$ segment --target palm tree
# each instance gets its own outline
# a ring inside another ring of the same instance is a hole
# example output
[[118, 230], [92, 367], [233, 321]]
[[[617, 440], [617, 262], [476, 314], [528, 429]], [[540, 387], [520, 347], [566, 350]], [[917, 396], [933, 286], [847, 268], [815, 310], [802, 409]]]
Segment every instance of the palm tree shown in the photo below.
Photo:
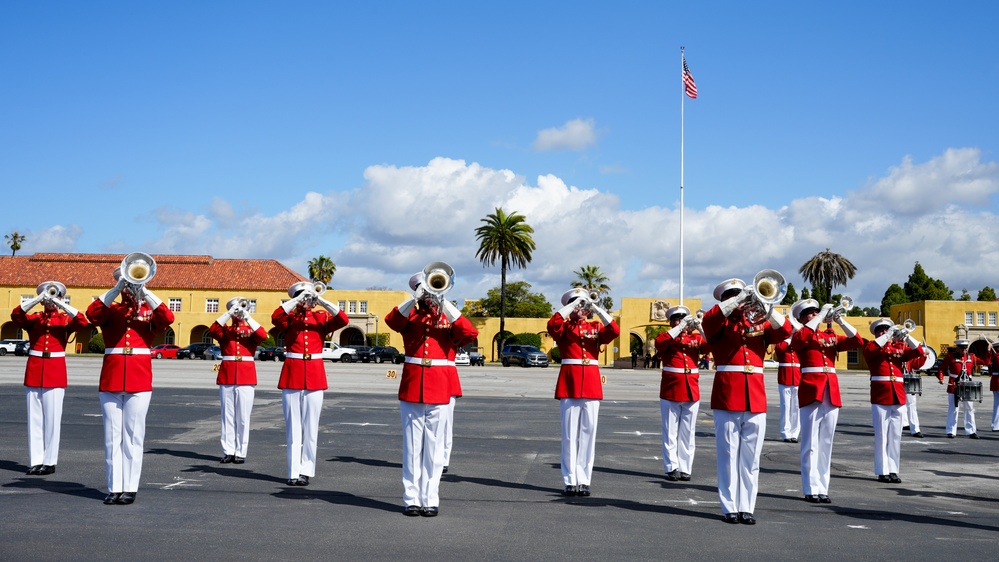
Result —
[[496, 208], [494, 213], [481, 220], [485, 225], [478, 227], [475, 232], [480, 244], [476, 256], [485, 267], [494, 265], [498, 259], [501, 267], [499, 349], [502, 349], [505, 331], [505, 308], [506, 274], [508, 268], [512, 266], [523, 268], [531, 261], [531, 255], [536, 246], [530, 235], [535, 231], [525, 221], [525, 217], [516, 213], [506, 214], [502, 208]]
[[328, 286], [336, 270], [336, 266], [330, 258], [320, 254], [319, 256], [309, 261], [308, 266], [309, 277], [314, 282], [320, 282]]
[[[856, 275], [856, 268], [849, 260], [838, 254], [831, 252], [828, 247], [824, 252], [818, 253], [802, 265], [799, 271], [805, 281], [813, 285], [813, 298], [827, 302], [831, 297], [833, 288], [839, 285], [844, 285]], [[823, 291], [822, 295], [818, 294], [819, 290]]]
[[4, 236], [7, 241], [8, 246], [12, 249], [12, 256], [16, 255], [16, 251], [21, 250], [21, 243], [25, 241], [26, 237], [20, 234], [16, 231], [12, 233]]
[[[571, 282], [572, 287], [582, 288], [590, 292], [596, 292], [598, 297], [608, 293], [612, 290], [605, 282], [609, 280], [601, 271], [599, 266], [587, 265], [574, 272], [578, 279]], [[602, 299], [598, 299], [598, 304], [608, 310], [612, 307], [613, 301], [609, 296]]]

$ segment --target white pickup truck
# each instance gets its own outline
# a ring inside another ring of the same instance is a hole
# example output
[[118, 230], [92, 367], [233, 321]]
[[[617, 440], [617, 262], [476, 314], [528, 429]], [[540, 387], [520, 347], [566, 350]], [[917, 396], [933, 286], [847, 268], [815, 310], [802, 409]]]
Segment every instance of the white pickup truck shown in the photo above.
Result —
[[14, 339], [7, 339], [0, 341], [0, 356], [10, 354], [15, 354], [16, 345], [26, 340]]
[[357, 350], [350, 348], [341, 346], [334, 342], [324, 341], [323, 356], [323, 360], [338, 361], [348, 363], [357, 361], [358, 357]]

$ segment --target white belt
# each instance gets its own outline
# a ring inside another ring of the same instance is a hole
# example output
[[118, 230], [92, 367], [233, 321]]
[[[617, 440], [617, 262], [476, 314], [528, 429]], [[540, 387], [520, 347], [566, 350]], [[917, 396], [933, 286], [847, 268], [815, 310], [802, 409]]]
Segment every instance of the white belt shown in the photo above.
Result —
[[38, 351], [33, 349], [28, 351], [28, 355], [32, 356], [45, 358], [60, 357], [65, 357], [66, 353], [64, 351], [58, 352]]
[[444, 359], [417, 358], [415, 357], [406, 356], [404, 360], [405, 363], [422, 365], [423, 366], [455, 366], [454, 362]]
[[587, 366], [592, 364], [596, 365], [597, 360], [588, 358], [581, 359], [577, 358], [565, 358], [561, 359], [561, 365], [580, 365]]
[[800, 367], [800, 363], [779, 363], [778, 366], [781, 367], [796, 367], [794, 368]]
[[807, 367], [801, 369], [802, 374], [817, 373], [836, 374], [835, 368], [831, 367]]
[[687, 368], [667, 367], [663, 367], [662, 370], [664, 373], [685, 374], [698, 374], [698, 368]]
[[[222, 356], [222, 361], [234, 361], [239, 362], [245, 360], [252, 360], [252, 356]], [[286, 356], [287, 358], [287, 353]]]
[[306, 353], [304, 354], [300, 353], [286, 352], [285, 355], [286, 359], [288, 358], [292, 359], [313, 360], [322, 360], [322, 353]]
[[958, 378], [964, 374], [962, 373], [960, 374], [948, 374], [949, 378]]
[[119, 348], [105, 348], [105, 355], [115, 355], [119, 354], [124, 355], [150, 355], [150, 348], [123, 347]]
[[904, 377], [898, 376], [892, 375], [894, 376], [872, 376], [870, 380], [873, 382], [904, 382]]
[[716, 372], [740, 372], [746, 374], [763, 374], [765, 370], [761, 367], [757, 367], [750, 365], [741, 366], [737, 365], [721, 365], [716, 367]]

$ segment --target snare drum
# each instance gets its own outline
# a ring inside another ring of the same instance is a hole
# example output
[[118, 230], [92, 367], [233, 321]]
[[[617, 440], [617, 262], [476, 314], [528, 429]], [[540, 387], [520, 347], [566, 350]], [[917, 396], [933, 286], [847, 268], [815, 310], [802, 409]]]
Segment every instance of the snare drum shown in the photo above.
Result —
[[904, 383], [905, 393], [911, 395], [922, 395], [922, 379], [920, 375], [914, 374], [909, 375], [904, 375], [903, 379]]
[[955, 386], [955, 396], [959, 401], [968, 402], [976, 401], [981, 403], [983, 400], [983, 392], [982, 383], [979, 381], [958, 381]]

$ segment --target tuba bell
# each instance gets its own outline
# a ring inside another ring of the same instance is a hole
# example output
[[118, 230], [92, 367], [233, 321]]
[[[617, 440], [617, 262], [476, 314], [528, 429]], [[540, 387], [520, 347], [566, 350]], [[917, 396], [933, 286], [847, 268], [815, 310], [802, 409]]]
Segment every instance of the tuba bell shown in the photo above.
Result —
[[454, 271], [452, 267], [445, 262], [432, 262], [423, 269], [424, 281], [424, 286], [426, 290], [439, 300], [454, 286]]
[[135, 252], [127, 255], [122, 261], [120, 268], [122, 278], [128, 283], [136, 287], [144, 285], [150, 281], [154, 276], [156, 271], [156, 261], [148, 254], [140, 252]]
[[780, 303], [787, 294], [787, 282], [783, 275], [774, 269], [763, 269], [754, 278], [752, 288], [752, 297], [749, 307], [745, 313], [750, 322], [755, 324], [763, 321], [770, 313], [775, 305]]

